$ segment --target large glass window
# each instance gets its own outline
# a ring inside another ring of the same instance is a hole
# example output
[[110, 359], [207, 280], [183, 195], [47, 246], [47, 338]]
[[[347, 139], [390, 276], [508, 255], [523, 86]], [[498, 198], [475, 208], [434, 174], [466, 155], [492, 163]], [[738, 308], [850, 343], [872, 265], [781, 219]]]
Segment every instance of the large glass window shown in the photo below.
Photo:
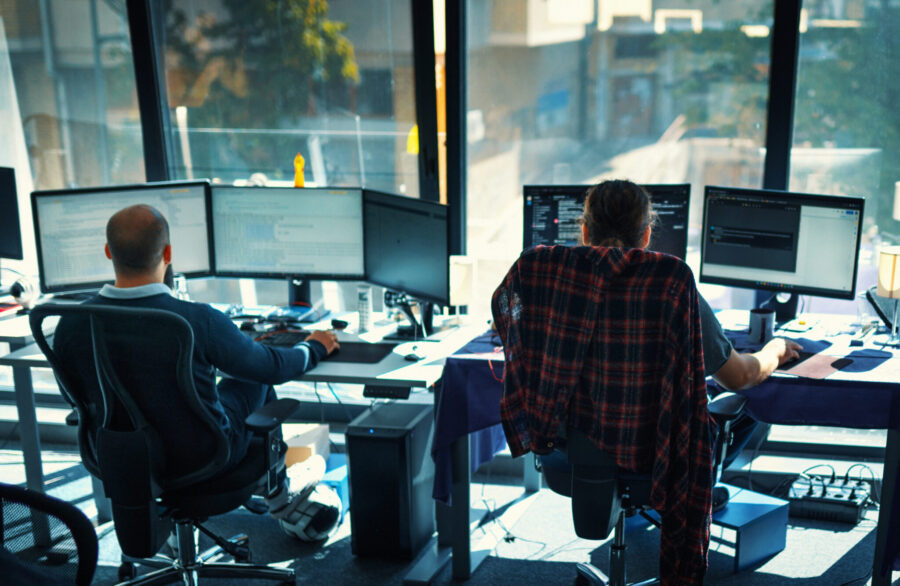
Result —
[[181, 178], [210, 178], [227, 182], [256, 181], [293, 184], [295, 155], [302, 154], [306, 186], [365, 186], [417, 197], [419, 192], [412, 47], [411, 10], [409, 0], [171, 0], [158, 15], [165, 61], [164, 79], [168, 97], [174, 176]]
[[[709, 0], [658, 3], [645, 0], [631, 2], [496, 0], [468, 2], [468, 254], [477, 258], [480, 310], [484, 310], [494, 287], [522, 247], [522, 185], [527, 184], [595, 183], [606, 178], [625, 178], [644, 183], [691, 183], [693, 187], [690, 263], [698, 260], [698, 235], [704, 184], [759, 187], [762, 183], [772, 3], [746, 0], [725, 3]], [[714, 304], [723, 287], [709, 292]]]
[[[36, 281], [37, 267], [29, 197], [31, 190], [144, 182], [145, 178], [140, 120], [125, 3], [101, 0], [5, 0], [0, 3], [0, 165], [15, 168], [25, 261], [0, 260], [4, 267], [13, 269]], [[40, 388], [56, 388], [49, 371], [43, 371], [35, 379]], [[5, 269], [0, 276], [0, 283], [7, 286], [15, 279]], [[4, 368], [0, 370], [0, 383], [10, 384], [9, 370]]]
[[[21, 121], [25, 137], [34, 187], [39, 189], [141, 182], [145, 180], [140, 126], [127, 17], [124, 11], [125, 2], [108, 2], [101, 0], [8, 0], [0, 4], [0, 9]], [[17, 132], [16, 128], [4, 127], [4, 132]]]
[[[895, 98], [900, 88], [900, 66], [896, 59], [900, 29], [900, 8], [888, 2], [829, 2], [809, 0], [803, 3], [791, 162], [790, 188], [797, 191], [866, 197], [866, 212], [857, 290], [862, 291], [876, 284], [877, 254], [872, 253], [882, 244], [900, 244], [900, 119]], [[811, 311], [839, 311], [853, 314], [857, 309], [852, 303], [813, 298], [810, 302]]]

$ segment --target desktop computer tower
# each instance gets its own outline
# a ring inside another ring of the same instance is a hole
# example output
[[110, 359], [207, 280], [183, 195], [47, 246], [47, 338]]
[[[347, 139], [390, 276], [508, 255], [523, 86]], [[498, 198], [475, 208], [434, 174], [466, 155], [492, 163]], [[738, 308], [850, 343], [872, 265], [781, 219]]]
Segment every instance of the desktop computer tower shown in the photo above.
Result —
[[432, 496], [434, 467], [431, 455], [433, 416], [433, 406], [428, 404], [388, 403], [368, 409], [351, 422], [346, 431], [350, 496], [351, 545], [354, 555], [413, 558], [430, 539], [435, 530], [434, 507]]

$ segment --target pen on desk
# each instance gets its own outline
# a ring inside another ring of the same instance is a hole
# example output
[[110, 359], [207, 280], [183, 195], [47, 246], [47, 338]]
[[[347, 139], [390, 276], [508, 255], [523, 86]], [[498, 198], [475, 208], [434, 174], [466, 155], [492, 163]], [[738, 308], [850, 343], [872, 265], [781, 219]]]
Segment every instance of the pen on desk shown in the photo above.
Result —
[[871, 331], [875, 328], [876, 324], [870, 323], [863, 326], [860, 331], [857, 335], [857, 338], [862, 339]]

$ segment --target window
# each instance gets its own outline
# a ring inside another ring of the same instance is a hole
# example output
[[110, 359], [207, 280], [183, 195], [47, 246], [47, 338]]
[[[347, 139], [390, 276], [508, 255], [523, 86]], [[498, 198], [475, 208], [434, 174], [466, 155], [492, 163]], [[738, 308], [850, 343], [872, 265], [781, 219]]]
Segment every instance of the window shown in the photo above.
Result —
[[264, 177], [268, 181], [294, 183], [294, 156], [299, 152], [305, 160], [304, 173], [307, 186], [364, 186], [412, 196], [418, 196], [418, 163], [414, 149], [407, 147], [415, 125], [411, 8], [408, 1], [388, 0], [223, 0], [216, 2], [173, 0], [157, 13], [165, 62], [164, 81], [170, 109], [170, 144], [174, 146], [173, 175], [178, 178], [203, 178], [235, 183]]
[[[650, 1], [610, 3], [590, 0], [562, 3], [539, 0], [498, 0], [468, 3], [468, 119], [467, 252], [476, 258], [478, 282], [474, 312], [486, 312], [493, 289], [522, 248], [522, 185], [531, 184], [595, 183], [606, 178], [626, 178], [645, 183], [692, 183], [693, 189], [689, 263], [697, 266], [703, 185], [761, 187], [768, 83], [769, 39], [773, 10], [771, 2], [680, 2], [681, 6], [658, 8]], [[731, 305], [737, 292], [722, 288], [706, 290], [712, 304]]]
[[11, 0], [0, 5], [14, 84], [35, 188], [42, 189], [144, 182], [142, 142], [128, 27], [123, 3], [94, 0], [72, 0], [39, 4], [29, 0]]
[[[0, 165], [15, 167], [24, 255], [24, 262], [0, 261], [5, 266], [32, 276], [37, 274], [36, 258], [29, 197], [30, 190], [143, 182], [145, 178], [141, 130], [125, 3], [99, 0], [73, 0], [45, 2], [30, 0], [4, 0], [0, 8]], [[48, 370], [35, 377], [38, 386], [56, 387]], [[0, 369], [0, 382], [10, 383], [9, 368]], [[11, 282], [4, 270], [0, 282], [7, 286]]]
[[[861, 292], [875, 284], [877, 269], [877, 249], [880, 244], [900, 244], [900, 192], [897, 187], [900, 176], [900, 117], [893, 99], [900, 90], [900, 67], [895, 58], [896, 36], [900, 31], [900, 8], [888, 3], [838, 2], [805, 1], [801, 18], [798, 72], [796, 91], [790, 182], [790, 189], [803, 192], [861, 196], [867, 199], [857, 290]], [[810, 300], [811, 311], [854, 313], [858, 310], [853, 303], [814, 298]]]

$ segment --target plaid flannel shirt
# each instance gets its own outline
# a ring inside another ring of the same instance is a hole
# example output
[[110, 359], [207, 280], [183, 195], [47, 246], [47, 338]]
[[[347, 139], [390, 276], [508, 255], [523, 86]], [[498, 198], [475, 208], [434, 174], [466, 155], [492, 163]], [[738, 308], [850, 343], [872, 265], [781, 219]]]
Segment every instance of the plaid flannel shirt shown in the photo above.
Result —
[[587, 247], [542, 246], [523, 252], [492, 297], [492, 313], [504, 347], [506, 363], [501, 414], [506, 437], [514, 457], [528, 452], [549, 453], [559, 438], [561, 425], [573, 427], [587, 434], [601, 450], [613, 456], [620, 468], [652, 475], [651, 506], [661, 513], [660, 575], [663, 584], [702, 584], [707, 565], [712, 484], [712, 423], [708, 412], [697, 292], [691, 269], [674, 257], [638, 249]]

